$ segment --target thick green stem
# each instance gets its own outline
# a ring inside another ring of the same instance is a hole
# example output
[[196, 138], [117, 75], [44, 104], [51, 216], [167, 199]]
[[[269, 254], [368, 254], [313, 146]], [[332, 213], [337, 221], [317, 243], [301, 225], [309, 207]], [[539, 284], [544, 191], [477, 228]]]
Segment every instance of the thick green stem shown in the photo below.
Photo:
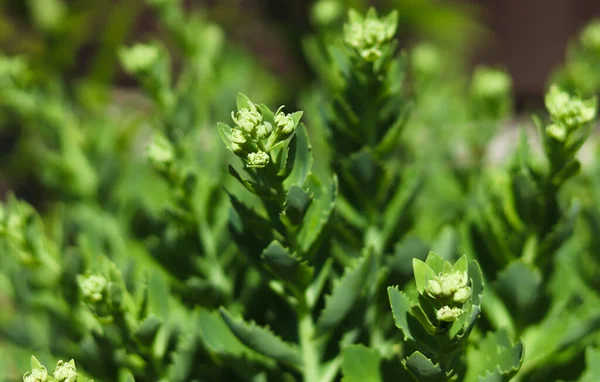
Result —
[[314, 322], [308, 309], [304, 307], [301, 307], [298, 316], [298, 328], [300, 340], [300, 344], [303, 362], [303, 368], [302, 373], [304, 382], [315, 382], [319, 381], [320, 370], [318, 349], [314, 340]]

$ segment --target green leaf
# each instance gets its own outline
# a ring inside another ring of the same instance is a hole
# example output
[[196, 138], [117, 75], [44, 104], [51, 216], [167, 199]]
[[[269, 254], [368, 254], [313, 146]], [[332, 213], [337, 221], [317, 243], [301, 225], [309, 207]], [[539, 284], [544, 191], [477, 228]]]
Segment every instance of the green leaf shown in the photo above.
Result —
[[521, 342], [514, 344], [510, 340], [506, 331], [502, 330], [494, 332], [488, 332], [485, 338], [478, 342], [476, 347], [470, 349], [467, 356], [469, 368], [467, 380], [472, 380], [475, 375], [478, 381], [509, 381], [516, 374], [520, 367], [523, 359], [523, 346]]
[[410, 299], [401, 291], [396, 287], [388, 287], [387, 290], [391, 308], [396, 327], [402, 330], [405, 340], [414, 340], [409, 327], [408, 320], [411, 309]]
[[161, 319], [154, 315], [149, 315], [142, 321], [136, 330], [134, 335], [141, 343], [147, 346], [151, 345], [162, 323]]
[[415, 258], [412, 263], [413, 263], [413, 271], [417, 289], [420, 294], [424, 294], [428, 280], [435, 278], [436, 274], [435, 273], [428, 264], [420, 260]]
[[320, 184], [315, 176], [311, 173], [307, 179], [307, 185], [309, 192], [313, 194], [313, 201], [305, 216], [298, 235], [298, 241], [302, 249], [304, 257], [309, 258], [313, 255], [327, 232], [326, 228], [331, 219], [338, 193], [338, 188], [337, 177], [333, 176], [330, 183], [323, 188]]
[[475, 260], [469, 263], [468, 268], [468, 273], [471, 280], [471, 288], [472, 292], [471, 299], [471, 304], [473, 305], [480, 306], [483, 295], [484, 284], [483, 275], [480, 267], [478, 262]]
[[217, 128], [220, 136], [223, 142], [229, 150], [233, 151], [232, 148], [232, 140], [231, 127], [223, 123], [219, 122], [217, 124]]
[[312, 150], [305, 126], [301, 124], [295, 128], [295, 139], [296, 145], [295, 154], [294, 167], [290, 174], [286, 180], [286, 184], [296, 184], [301, 186], [304, 185], [306, 178], [311, 170], [313, 161]]
[[440, 256], [436, 252], [430, 251], [426, 259], [425, 263], [431, 268], [435, 275], [442, 273], [449, 273], [453, 270], [449, 262]]
[[251, 105], [253, 104], [247, 96], [240, 92], [237, 94], [236, 105], [238, 110], [240, 110], [244, 108], [249, 109], [251, 109]]
[[468, 256], [464, 255], [458, 259], [452, 267], [453, 271], [463, 272], [467, 272], [468, 270], [468, 262], [467, 257]]
[[163, 275], [159, 271], [153, 270], [150, 273], [148, 281], [148, 313], [149, 315], [153, 314], [164, 319], [169, 316], [169, 301], [170, 297], [169, 292], [169, 288]]
[[381, 358], [377, 350], [368, 348], [363, 345], [355, 344], [345, 347], [342, 351], [342, 382], [378, 382], [382, 381], [380, 370], [379, 370]]
[[361, 293], [371, 269], [373, 256], [369, 249], [366, 254], [353, 269], [346, 269], [342, 277], [335, 282], [332, 293], [325, 298], [325, 306], [320, 315], [317, 321], [316, 328], [316, 335], [321, 336], [328, 333], [336, 327], [351, 309]]
[[579, 380], [579, 382], [593, 382], [600, 381], [600, 349], [588, 347], [585, 354], [586, 364], [586, 368]]
[[528, 316], [537, 312], [539, 300], [542, 296], [543, 279], [541, 273], [536, 269], [530, 265], [520, 260], [513, 262], [499, 274], [494, 286], [496, 292], [501, 298], [506, 306], [518, 322], [528, 322]]
[[197, 319], [200, 336], [200, 339], [206, 348], [211, 352], [220, 355], [227, 355], [237, 357], [244, 357], [255, 360], [259, 360], [263, 363], [270, 359], [265, 358], [247, 347], [233, 334], [221, 316], [218, 311], [210, 312], [200, 308], [197, 315]]
[[403, 223], [409, 218], [409, 209], [417, 195], [423, 184], [424, 179], [423, 172], [419, 169], [415, 167], [403, 171], [403, 182], [387, 204], [382, 220], [384, 223], [382, 230], [382, 236], [385, 248], [389, 247], [397, 238], [402, 232]]
[[538, 261], [542, 267], [550, 261], [552, 260], [554, 254], [573, 234], [575, 226], [581, 207], [580, 203], [578, 201], [574, 201], [571, 205], [569, 209], [552, 228], [552, 231], [540, 242], [538, 254]]
[[236, 320], [229, 314], [225, 308], [220, 308], [220, 312], [221, 316], [229, 328], [240, 341], [245, 345], [259, 353], [272, 358], [280, 362], [296, 367], [302, 367], [302, 359], [298, 348], [294, 345], [286, 342], [274, 334], [267, 328], [260, 327], [254, 323], [247, 323], [242, 320]]
[[233, 166], [229, 165], [228, 168], [229, 173], [243, 185], [246, 189], [255, 194], [259, 194], [260, 189], [259, 191], [258, 185], [254, 182], [242, 176]]
[[447, 380], [446, 376], [438, 364], [434, 365], [432, 361], [420, 352], [414, 352], [406, 359], [402, 361], [403, 365], [416, 380], [420, 382], [438, 382]]
[[285, 283], [294, 287], [299, 288], [299, 292], [305, 289], [312, 279], [314, 269], [292, 254], [277, 241], [274, 239], [261, 255], [270, 271]]
[[312, 201], [312, 199], [308, 193], [304, 189], [297, 185], [293, 184], [290, 188], [288, 192], [286, 197], [286, 201], [284, 207], [284, 212], [292, 224], [299, 225], [304, 217]]

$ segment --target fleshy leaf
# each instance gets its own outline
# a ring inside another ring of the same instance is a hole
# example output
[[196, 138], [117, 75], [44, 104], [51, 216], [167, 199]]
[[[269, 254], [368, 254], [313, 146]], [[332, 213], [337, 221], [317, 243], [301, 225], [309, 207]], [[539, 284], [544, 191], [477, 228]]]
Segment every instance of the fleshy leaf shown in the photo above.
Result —
[[280, 362], [288, 364], [297, 367], [301, 367], [302, 361], [299, 349], [294, 345], [286, 342], [274, 334], [267, 328], [261, 327], [253, 323], [248, 323], [242, 320], [237, 320], [233, 318], [225, 308], [220, 308], [220, 313], [226, 324], [238, 339], [245, 345], [259, 353], [272, 358]]
[[342, 277], [335, 283], [332, 293], [325, 298], [325, 306], [320, 315], [317, 321], [316, 330], [316, 335], [320, 336], [329, 332], [343, 319], [353, 306], [362, 291], [368, 275], [372, 266], [372, 253], [369, 249], [367, 253], [353, 269], [346, 269]]
[[408, 321], [408, 317], [410, 313], [411, 307], [410, 301], [408, 297], [401, 291], [396, 287], [388, 287], [388, 295], [396, 327], [402, 330], [405, 340], [414, 340], [409, 328]]
[[285, 283], [288, 283], [303, 290], [311, 281], [314, 270], [304, 262], [299, 259], [292, 254], [277, 241], [273, 240], [261, 255], [270, 271], [278, 277]]
[[239, 92], [237, 95], [236, 104], [238, 110], [240, 110], [244, 108], [251, 109], [252, 102], [251, 102], [247, 96], [242, 93]]
[[415, 258], [413, 261], [413, 271], [417, 289], [420, 294], [423, 294], [428, 280], [433, 279], [436, 275], [429, 265], [424, 262], [420, 260]]
[[469, 375], [477, 375], [477, 381], [508, 381], [516, 374], [520, 367], [523, 359], [523, 346], [521, 342], [514, 344], [510, 340], [505, 330], [500, 330], [495, 332], [490, 332], [482, 340], [478, 342], [478, 349], [473, 348], [468, 354], [468, 359], [469, 369], [474, 369], [469, 371]]
[[135, 337], [143, 344], [148, 346], [151, 345], [162, 323], [161, 319], [154, 315], [149, 315], [141, 322], [135, 333]]
[[299, 225], [304, 217], [312, 201], [310, 195], [303, 189], [299, 186], [294, 184], [290, 188], [287, 194], [284, 210], [285, 214], [293, 225]]
[[586, 349], [585, 357], [586, 361], [586, 368], [579, 380], [579, 382], [595, 382], [600, 380], [600, 350], [590, 347]]
[[305, 126], [303, 124], [299, 124], [295, 130], [295, 140], [296, 144], [294, 166], [286, 181], [290, 184], [304, 185], [306, 178], [311, 170], [313, 161], [312, 150]]
[[245, 346], [232, 332], [217, 311], [211, 312], [204, 310], [200, 310], [197, 315], [198, 326], [201, 340], [210, 351], [219, 355], [227, 355], [237, 357], [243, 357], [264, 362], [270, 359], [262, 356]]
[[414, 352], [406, 359], [402, 361], [403, 365], [416, 380], [420, 382], [438, 382], [447, 380], [446, 376], [438, 364], [434, 365], [432, 361], [420, 352]]
[[298, 240], [303, 252], [303, 256], [310, 258], [326, 233], [326, 228], [332, 216], [338, 192], [338, 185], [336, 176], [331, 178], [331, 182], [324, 187], [322, 187], [315, 176], [311, 173], [308, 177], [306, 182], [309, 192], [313, 194], [313, 201], [305, 216], [300, 230], [298, 236]]
[[353, 344], [344, 348], [342, 352], [342, 373], [343, 375], [342, 382], [378, 382], [382, 380], [379, 368], [381, 357], [376, 349], [371, 349], [359, 344]]

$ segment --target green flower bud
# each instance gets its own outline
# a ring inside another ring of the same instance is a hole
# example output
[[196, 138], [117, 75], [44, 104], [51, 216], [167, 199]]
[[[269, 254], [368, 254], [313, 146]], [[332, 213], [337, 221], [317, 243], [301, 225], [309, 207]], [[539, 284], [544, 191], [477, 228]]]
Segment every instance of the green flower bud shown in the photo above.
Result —
[[377, 45], [383, 43], [386, 39], [386, 29], [384, 25], [380, 20], [376, 19], [368, 19], [364, 21], [363, 32], [363, 39], [365, 44], [370, 46]]
[[48, 380], [48, 370], [42, 365], [38, 363], [36, 358], [36, 360], [37, 366], [32, 368], [32, 370], [27, 372], [23, 377], [23, 382], [47, 382]]
[[567, 130], [565, 126], [561, 125], [553, 124], [551, 124], [546, 127], [546, 134], [551, 137], [557, 140], [557, 141], [564, 142], [566, 139], [567, 134]]
[[248, 154], [247, 159], [247, 167], [254, 168], [261, 168], [266, 167], [270, 160], [270, 158], [268, 154], [264, 152], [259, 150], [258, 152], [253, 152]]
[[295, 123], [293, 119], [291, 114], [286, 114], [281, 111], [276, 114], [275, 118], [275, 122], [279, 131], [284, 135], [288, 135], [292, 133], [295, 127]]
[[582, 46], [586, 49], [594, 51], [600, 51], [600, 19], [592, 22], [585, 28], [581, 34], [580, 39]]
[[88, 302], [96, 303], [102, 301], [103, 297], [107, 290], [108, 282], [104, 276], [91, 274], [86, 276], [82, 276], [79, 280], [79, 284], [84, 300]]
[[545, 104], [553, 120], [558, 124], [564, 124], [569, 130], [593, 121], [596, 115], [596, 99], [583, 100], [575, 96], [571, 97], [568, 93], [560, 90], [557, 86], [553, 85], [550, 89], [545, 98]]
[[146, 154], [148, 159], [151, 164], [157, 168], [165, 168], [169, 166], [173, 163], [175, 156], [174, 148], [173, 147], [167, 138], [160, 134], [155, 134], [151, 143], [147, 148]]
[[233, 129], [231, 133], [232, 138], [231, 139], [232, 142], [239, 145], [243, 144], [247, 142], [246, 138], [241, 130], [235, 129]]
[[459, 308], [455, 307], [443, 306], [443, 307], [436, 311], [436, 317], [439, 321], [448, 322], [453, 322], [457, 320], [463, 313], [463, 310]]
[[430, 296], [435, 298], [441, 294], [441, 286], [439, 282], [436, 277], [436, 279], [432, 279], [427, 282], [426, 291]]
[[441, 295], [446, 296], [450, 296], [457, 292], [460, 289], [466, 286], [468, 281], [468, 277], [466, 272], [455, 272], [453, 273], [441, 274], [437, 277], [441, 287]]
[[359, 23], [353, 22], [344, 26], [344, 38], [346, 43], [352, 47], [357, 48], [355, 49], [360, 49], [363, 43], [363, 26]]
[[126, 71], [130, 73], [141, 73], [150, 71], [155, 64], [160, 60], [160, 52], [158, 46], [151, 44], [136, 44], [136, 45], [121, 50], [120, 53], [121, 60]]
[[232, 118], [235, 123], [248, 134], [253, 134], [256, 128], [262, 121], [262, 116], [257, 110], [255, 105], [251, 103], [250, 105], [250, 109], [246, 108], [243, 108], [237, 112], [237, 114], [232, 113]]
[[511, 91], [512, 83], [510, 76], [505, 72], [501, 70], [483, 67], [480, 67], [475, 70], [471, 84], [471, 94], [476, 97], [488, 99], [499, 99], [509, 96]]
[[65, 362], [61, 360], [58, 361], [56, 368], [53, 374], [54, 378], [58, 379], [58, 382], [77, 382], [77, 375], [75, 366], [75, 362], [72, 358], [69, 362]]
[[454, 302], [460, 303], [464, 303], [468, 300], [471, 295], [471, 288], [467, 286], [457, 290], [454, 294], [453, 299]]
[[269, 136], [273, 130], [272, 125], [268, 122], [267, 122], [260, 124], [257, 128], [256, 133], [258, 138], [263, 139]]

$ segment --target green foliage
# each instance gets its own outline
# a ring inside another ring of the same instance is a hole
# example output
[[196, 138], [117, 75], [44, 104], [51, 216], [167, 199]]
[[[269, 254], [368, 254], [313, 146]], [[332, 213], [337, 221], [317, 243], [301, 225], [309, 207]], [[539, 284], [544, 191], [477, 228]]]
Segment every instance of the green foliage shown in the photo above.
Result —
[[[253, 56], [238, 47], [210, 17], [220, 20], [219, 7], [205, 14], [186, 10], [180, 0], [148, 0], [161, 30], [152, 40], [121, 46], [132, 11], [107, 26], [105, 46], [90, 72], [73, 82], [65, 62], [78, 51], [72, 42], [55, 54], [0, 55], [0, 134], [14, 138], [2, 161], [3, 182], [11, 191], [0, 206], [0, 380], [36, 381], [306, 381], [499, 381], [598, 380], [600, 233], [600, 173], [597, 161], [588, 165], [581, 159], [582, 147], [593, 141], [597, 110], [594, 62], [599, 57], [597, 25], [592, 23], [569, 49], [567, 64], [545, 96], [547, 114], [533, 118], [542, 151], [536, 152], [524, 126], [517, 147], [502, 163], [488, 162], [490, 142], [514, 116], [511, 77], [499, 67], [480, 67], [468, 73], [462, 50], [444, 43], [442, 24], [459, 25], [465, 16], [433, 2], [392, 2], [399, 8], [386, 13], [347, 11], [343, 1], [317, 1], [310, 14], [319, 34], [303, 38], [304, 55], [317, 77], [308, 87], [271, 75]], [[57, 0], [27, 2], [27, 15], [53, 52], [61, 46], [55, 41], [79, 30], [73, 20], [79, 7]], [[127, 101], [111, 79], [117, 57], [124, 73], [137, 81], [136, 102]], [[405, 51], [397, 47], [409, 27], [432, 38]], [[423, 13], [435, 16], [429, 33], [423, 30]], [[448, 33], [466, 42], [465, 28]], [[139, 11], [132, 0], [117, 9]], [[356, 1], [356, 9], [366, 9], [366, 2]], [[38, 191], [25, 193], [20, 183]], [[57, 364], [54, 372], [43, 365]]]

